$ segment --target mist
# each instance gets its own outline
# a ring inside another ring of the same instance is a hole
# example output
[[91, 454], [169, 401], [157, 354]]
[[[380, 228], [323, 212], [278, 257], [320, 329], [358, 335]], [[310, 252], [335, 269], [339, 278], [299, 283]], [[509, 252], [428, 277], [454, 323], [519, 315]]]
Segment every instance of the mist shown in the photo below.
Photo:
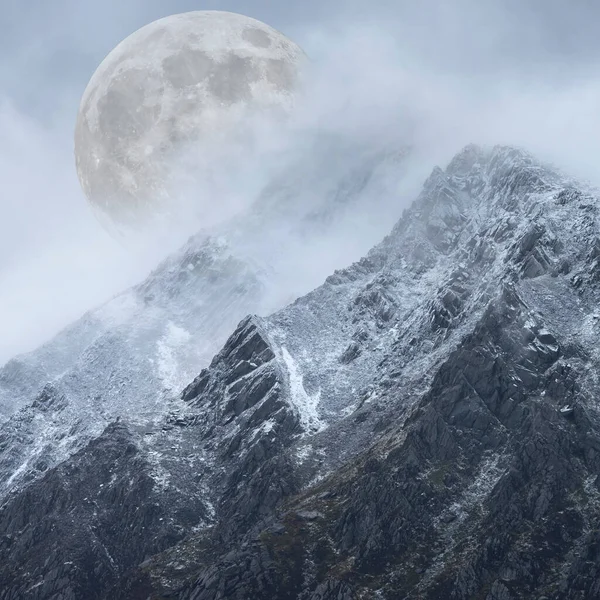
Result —
[[[443, 167], [466, 143], [518, 145], [574, 175], [600, 185], [596, 159], [600, 154], [600, 69], [600, 44], [593, 31], [600, 10], [583, 3], [574, 8], [558, 2], [475, 2], [373, 3], [367, 11], [361, 3], [336, 4], [298, 3], [283, 11], [266, 2], [214, 2], [201, 5], [191, 2], [74, 3], [63, 0], [30, 15], [8, 2], [6, 26], [13, 32], [3, 38], [4, 59], [0, 68], [0, 362], [36, 347], [83, 313], [139, 280], [198, 228], [216, 226], [255, 207], [278, 213], [277, 195], [264, 196], [273, 182], [294, 181], [294, 205], [278, 220], [270, 220], [268, 232], [252, 250], [260, 261], [275, 255], [273, 268], [279, 273], [270, 309], [318, 285], [329, 273], [359, 258], [390, 230], [435, 164]], [[238, 11], [276, 26], [304, 48], [311, 61], [306, 85], [291, 121], [280, 131], [268, 133], [267, 142], [230, 176], [220, 179], [218, 189], [199, 188], [184, 193], [205, 197], [212, 207], [229, 206], [227, 214], [213, 209], [209, 218], [187, 219], [158, 235], [118, 241], [99, 225], [80, 190], [74, 168], [72, 135], [79, 99], [96, 66], [120, 39], [150, 21], [170, 13], [209, 8]], [[295, 231], [294, 224], [317, 209], [340, 180], [365, 161], [377, 155], [393, 156], [410, 149], [402, 161], [384, 161], [357, 199], [342, 210], [333, 226], [315, 232]], [[211, 201], [218, 192], [230, 199], [220, 204]]]

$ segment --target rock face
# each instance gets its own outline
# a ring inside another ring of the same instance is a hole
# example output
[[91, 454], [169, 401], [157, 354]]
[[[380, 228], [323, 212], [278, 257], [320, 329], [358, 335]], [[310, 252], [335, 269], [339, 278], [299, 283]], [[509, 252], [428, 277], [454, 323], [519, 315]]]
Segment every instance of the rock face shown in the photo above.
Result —
[[[27, 470], [0, 510], [0, 599], [93, 598], [212, 600], [337, 600], [425, 598], [504, 600], [523, 598], [591, 599], [600, 596], [600, 433], [598, 376], [600, 207], [597, 194], [515, 149], [467, 147], [444, 170], [435, 169], [419, 197], [385, 239], [357, 263], [330, 276], [322, 286], [268, 318], [245, 317], [215, 357], [160, 418], [115, 422], [65, 461], [44, 466], [42, 452], [37, 476]], [[62, 413], [65, 402], [60, 390], [48, 385], [26, 409], [34, 416]]]
[[152, 476], [151, 466], [141, 453], [134, 437], [125, 425], [117, 423], [110, 426], [82, 451], [29, 486], [21, 494], [5, 503], [0, 512], [1, 549], [4, 559], [0, 568], [0, 595], [4, 598], [30, 597], [35, 598], [93, 598], [109, 582], [144, 559], [181, 539], [183, 532], [207, 520], [207, 509], [191, 492], [182, 503], [182, 496], [161, 487]]

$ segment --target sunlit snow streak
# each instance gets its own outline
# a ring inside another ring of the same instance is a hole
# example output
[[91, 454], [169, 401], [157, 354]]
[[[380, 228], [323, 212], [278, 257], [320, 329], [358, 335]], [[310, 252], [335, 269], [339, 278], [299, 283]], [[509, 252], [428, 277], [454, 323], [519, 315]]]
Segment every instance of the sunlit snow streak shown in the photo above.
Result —
[[282, 346], [281, 350], [283, 359], [287, 369], [289, 378], [290, 400], [294, 408], [298, 413], [302, 427], [308, 433], [316, 433], [325, 429], [326, 425], [320, 420], [318, 412], [318, 407], [320, 400], [320, 392], [313, 395], [307, 394], [303, 384], [303, 377], [294, 358], [290, 355], [286, 348]]

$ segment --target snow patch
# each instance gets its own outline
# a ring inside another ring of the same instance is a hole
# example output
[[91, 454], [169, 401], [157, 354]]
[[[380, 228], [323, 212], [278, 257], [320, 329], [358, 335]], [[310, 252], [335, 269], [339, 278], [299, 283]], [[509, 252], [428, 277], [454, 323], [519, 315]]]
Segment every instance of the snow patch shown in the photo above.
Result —
[[147, 457], [151, 466], [151, 470], [150, 474], [158, 489], [165, 490], [169, 489], [170, 485], [171, 474], [164, 467], [161, 463], [161, 454], [156, 451], [149, 451]]
[[302, 446], [297, 449], [295, 454], [298, 460], [298, 464], [303, 464], [306, 460], [312, 453], [312, 447], [309, 445], [305, 445], [307, 446]]
[[253, 442], [259, 434], [264, 435], [268, 434], [273, 430], [275, 426], [275, 422], [272, 418], [263, 423], [252, 432], [249, 442]]
[[307, 394], [303, 384], [303, 377], [300, 371], [297, 363], [284, 346], [281, 349], [283, 359], [287, 369], [289, 378], [290, 398], [291, 403], [300, 417], [300, 422], [305, 432], [313, 434], [325, 429], [326, 425], [321, 421], [317, 410], [320, 400], [320, 392], [313, 395]]
[[158, 373], [164, 387], [168, 389], [177, 389], [183, 385], [180, 369], [180, 362], [177, 357], [177, 352], [189, 342], [190, 336], [189, 332], [169, 321], [167, 325], [167, 332], [157, 341], [157, 363]]

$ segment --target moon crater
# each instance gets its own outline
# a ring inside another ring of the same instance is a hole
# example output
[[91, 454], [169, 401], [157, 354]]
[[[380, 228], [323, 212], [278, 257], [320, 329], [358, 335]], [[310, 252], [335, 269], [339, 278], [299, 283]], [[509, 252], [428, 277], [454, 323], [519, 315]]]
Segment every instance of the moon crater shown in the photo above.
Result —
[[243, 39], [247, 41], [253, 45], [259, 48], [268, 48], [272, 45], [272, 40], [269, 34], [262, 29], [251, 27], [244, 30], [242, 34]]

